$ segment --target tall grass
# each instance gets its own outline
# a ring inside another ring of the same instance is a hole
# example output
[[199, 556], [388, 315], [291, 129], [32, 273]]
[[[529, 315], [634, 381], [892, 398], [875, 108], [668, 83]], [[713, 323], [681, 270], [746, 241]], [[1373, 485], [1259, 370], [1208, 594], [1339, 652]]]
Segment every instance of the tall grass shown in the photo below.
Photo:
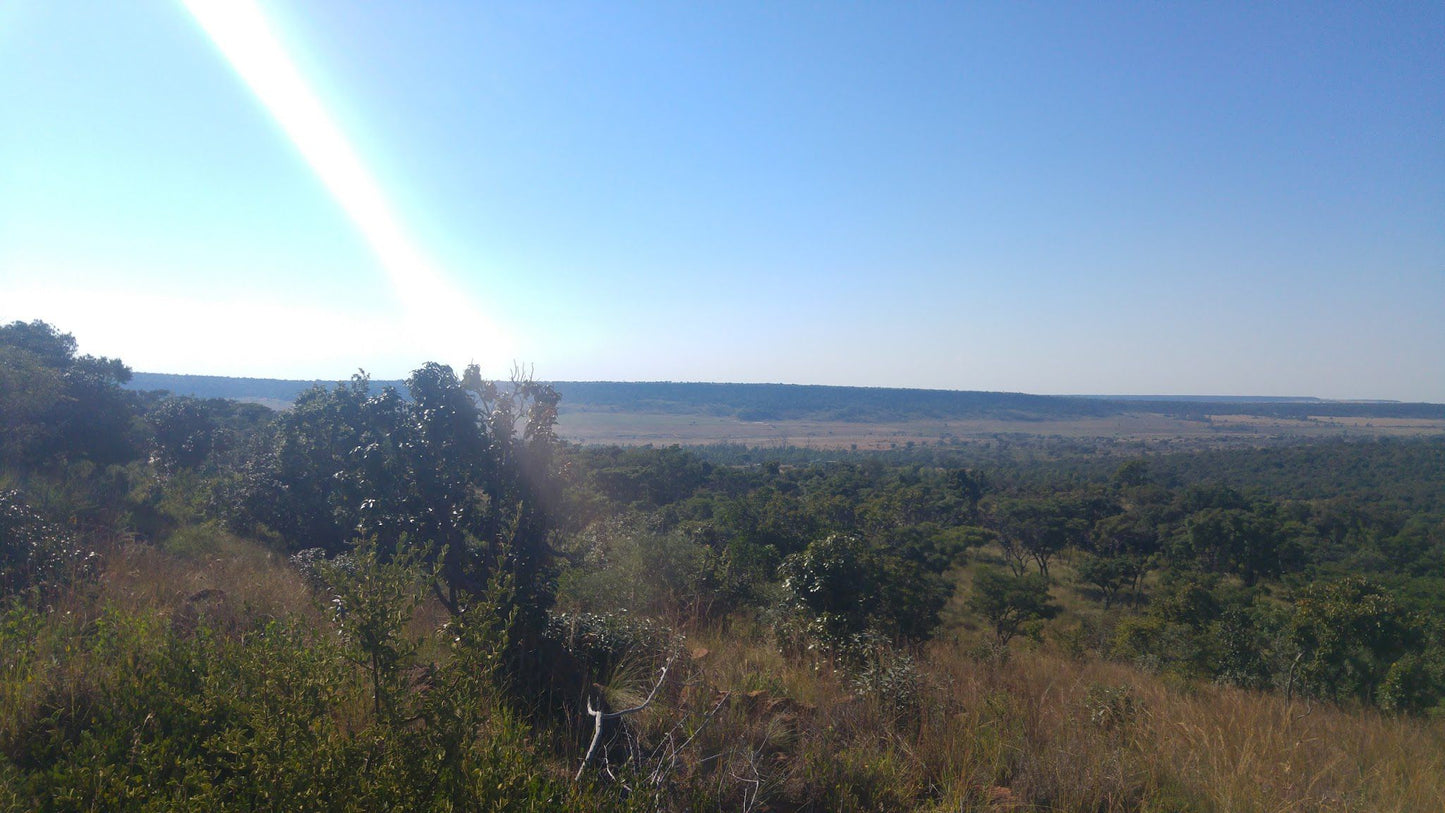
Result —
[[[544, 810], [590, 806], [591, 791], [563, 781], [549, 757], [532, 748], [526, 726], [484, 694], [445, 696], [416, 684], [412, 707], [427, 713], [399, 720], [376, 715], [369, 685], [297, 576], [281, 559], [246, 541], [220, 534], [194, 544], [130, 545], [111, 552], [102, 578], [76, 587], [46, 608], [14, 603], [0, 611], [0, 810], [221, 809], [330, 810]], [[452, 742], [443, 718], [472, 720]]]
[[1389, 717], [1370, 711], [1303, 705], [1280, 696], [1151, 676], [1119, 664], [1063, 656], [1041, 647], [1019, 647], [1006, 658], [979, 657], [954, 644], [936, 643], [914, 657], [916, 703], [900, 705], [897, 695], [870, 693], [825, 662], [787, 661], [766, 645], [762, 630], [735, 627], [693, 635], [693, 646], [708, 653], [694, 665], [694, 691], [660, 714], [702, 720], [708, 707], [730, 692], [692, 744], [676, 777], [722, 809], [866, 810], [1231, 811], [1417, 811], [1445, 809], [1445, 726], [1439, 721]]
[[[445, 698], [447, 652], [434, 635], [420, 652], [406, 712], [378, 719], [365, 677], [346, 655], [336, 629], [290, 565], [261, 546], [208, 529], [193, 529], [154, 546], [127, 543], [110, 552], [100, 580], [71, 589], [46, 608], [14, 606], [0, 614], [0, 810], [253, 806], [289, 809], [566, 809], [894, 811], [1429, 811], [1445, 809], [1445, 721], [1406, 718], [1159, 676], [1081, 655], [1087, 648], [1019, 640], [1003, 653], [972, 645], [967, 632], [908, 652], [881, 648], [845, 668], [818, 654], [783, 655], [766, 616], [737, 615], [691, 630], [654, 703], [619, 726], [608, 761], [573, 781], [591, 723], [532, 730], [516, 713], [484, 696]], [[658, 676], [659, 656], [640, 650], [591, 677], [615, 708], [647, 695]], [[440, 626], [439, 609], [423, 604], [409, 628], [418, 637]], [[474, 703], [466, 729], [446, 729], [458, 703]]]

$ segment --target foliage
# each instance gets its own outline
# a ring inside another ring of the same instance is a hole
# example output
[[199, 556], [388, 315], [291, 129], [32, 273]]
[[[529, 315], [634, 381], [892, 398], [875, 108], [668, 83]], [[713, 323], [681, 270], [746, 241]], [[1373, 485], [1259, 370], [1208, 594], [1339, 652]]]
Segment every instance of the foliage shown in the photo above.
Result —
[[[1301, 656], [1298, 676], [1304, 691], [1333, 699], [1355, 698], [1370, 703], [1383, 688], [1392, 707], [1419, 707], [1421, 696], [1439, 696], [1445, 688], [1437, 684], [1431, 689], [1417, 686], [1427, 677], [1417, 657], [1424, 649], [1423, 621], [1403, 607], [1388, 590], [1362, 577], [1351, 577], [1332, 583], [1311, 586], [1295, 603], [1291, 632]], [[1395, 669], [1397, 663], [1408, 655], [1416, 656]], [[1385, 686], [1394, 669], [1395, 681]]]
[[[572, 611], [599, 612], [626, 610], [635, 614], [673, 619], [679, 623], [697, 623], [721, 617], [751, 597], [754, 576], [734, 566], [733, 550], [726, 548], [719, 551], [679, 529], [665, 532], [648, 526], [646, 522], [614, 520], [594, 523], [575, 536], [571, 557], [576, 566], [565, 570], [559, 582], [559, 606]], [[759, 580], [766, 581], [771, 571]]]
[[[556, 442], [556, 393], [522, 375], [503, 385], [432, 363], [378, 393], [366, 377], [305, 393], [291, 412], [117, 390], [124, 364], [76, 357], [73, 338], [41, 323], [0, 327], [0, 632], [0, 808], [535, 809], [1434, 809], [1442, 792], [1438, 735], [1409, 716], [1438, 713], [1445, 695], [1445, 516], [1438, 440], [1245, 449], [1180, 456], [1125, 442], [991, 438], [962, 456], [935, 449], [874, 456], [786, 450], [580, 449]], [[631, 758], [571, 784], [590, 726], [578, 709], [590, 695], [624, 706], [637, 686], [658, 688], [656, 704], [617, 727]], [[985, 668], [970, 656], [980, 625], [997, 648], [1028, 636]], [[827, 658], [775, 646], [792, 631]], [[992, 568], [1001, 553], [1013, 559], [1014, 574]], [[87, 435], [91, 420], [117, 436]], [[954, 584], [973, 587], [949, 603]]]
[[857, 536], [833, 534], [809, 544], [805, 550], [787, 559], [780, 569], [784, 590], [793, 609], [804, 620], [806, 636], [835, 652], [853, 637], [871, 628], [905, 639], [917, 640], [926, 636], [938, 622], [937, 615], [949, 595], [945, 585], [927, 578], [915, 565], [874, 549]]
[[1136, 584], [1142, 575], [1142, 570], [1137, 560], [1126, 556], [1102, 556], [1086, 554], [1076, 566], [1076, 574], [1081, 581], [1098, 589], [1103, 600], [1103, 606], [1107, 610], [1122, 589]]
[[864, 630], [881, 600], [879, 569], [874, 552], [858, 537], [834, 533], [811, 544], [801, 553], [789, 558], [783, 565], [783, 585], [795, 607], [806, 616], [810, 635], [826, 643], [835, 645]]
[[411, 665], [419, 644], [405, 635], [406, 628], [424, 593], [424, 577], [413, 551], [405, 551], [388, 561], [383, 561], [373, 540], [363, 540], [353, 552], [315, 565], [316, 577], [321, 584], [335, 624], [345, 644], [348, 657], [367, 671], [370, 680], [375, 714], [378, 719], [399, 720], [398, 699], [404, 691], [403, 669]]
[[545, 635], [549, 640], [559, 644], [578, 659], [589, 675], [604, 679], [630, 660], [640, 660], [651, 664], [665, 658], [675, 646], [675, 636], [668, 628], [649, 618], [620, 613], [556, 613], [550, 621]]
[[1023, 576], [1030, 558], [1046, 580], [1049, 576], [1049, 562], [1065, 548], [1082, 540], [1087, 526], [1077, 511], [1056, 503], [1008, 499], [998, 501], [990, 508], [991, 522], [1001, 540], [1007, 560], [1016, 576]]
[[1262, 576], [1278, 576], [1281, 572], [1281, 542], [1279, 525], [1266, 516], [1244, 510], [1209, 508], [1192, 515], [1186, 526], [1187, 550], [1206, 570], [1235, 573], [1241, 576], [1247, 584], [1253, 584]]
[[4, 489], [0, 494], [0, 603], [12, 597], [27, 595], [41, 598], [51, 596], [68, 581], [78, 576], [83, 576], [95, 567], [96, 554], [81, 547], [71, 536], [49, 522], [23, 500], [19, 492]]
[[130, 379], [130, 369], [116, 359], [77, 355], [75, 338], [42, 321], [18, 322], [0, 326], [0, 418], [4, 420], [4, 438], [0, 445], [0, 463], [33, 467], [50, 466], [62, 461], [87, 460], [100, 465], [119, 464], [134, 458], [139, 450], [138, 413], [135, 398], [119, 386]]
[[896, 649], [881, 642], [873, 642], [874, 646], [867, 646], [858, 661], [862, 664], [854, 672], [849, 682], [852, 688], [860, 695], [868, 697], [898, 715], [906, 716], [918, 713], [924, 690], [924, 677], [915, 658], [911, 654]]
[[461, 616], [486, 593], [500, 569], [512, 583], [506, 616], [515, 611], [519, 632], [516, 655], [526, 650], [543, 627], [554, 589], [551, 541], [552, 513], [557, 503], [553, 470], [556, 393], [518, 374], [508, 387], [483, 380], [474, 365], [459, 379], [448, 366], [427, 363], [407, 380], [409, 399], [388, 388], [373, 397], [364, 374], [330, 390], [317, 387], [304, 394], [290, 413], [284, 414], [248, 466], [233, 523], [237, 528], [275, 532], [292, 549], [317, 546], [338, 553], [365, 536], [373, 538], [384, 557], [415, 548], [423, 561], [435, 565], [437, 597], [453, 616]]
[[520, 724], [502, 715], [475, 724], [453, 754], [438, 738], [436, 728], [408, 729], [385, 717], [350, 717], [346, 710], [361, 698], [343, 654], [326, 636], [315, 634], [297, 617], [260, 622], [231, 634], [204, 624], [188, 634], [151, 618], [110, 610], [79, 635], [69, 634], [72, 664], [85, 664], [74, 680], [44, 668], [50, 642], [42, 625], [18, 641], [6, 634], [5, 646], [26, 649], [28, 678], [39, 690], [27, 713], [0, 738], [0, 764], [10, 765], [17, 799], [38, 809], [125, 809], [159, 806], [225, 809], [540, 809], [576, 796], [552, 777], [526, 744]]
[[216, 423], [203, 402], [193, 398], [166, 398], [147, 412], [146, 419], [151, 427], [156, 460], [163, 468], [171, 471], [197, 468], [210, 456], [216, 444]]
[[1005, 646], [1014, 636], [1039, 622], [1054, 617], [1061, 609], [1051, 602], [1048, 583], [1041, 574], [1020, 576], [985, 568], [976, 574], [971, 595], [968, 600], [969, 608], [992, 625], [998, 646]]
[[1140, 712], [1140, 704], [1128, 685], [1115, 685], [1094, 684], [1089, 686], [1084, 702], [1091, 724], [1107, 730], [1113, 730], [1129, 726]]

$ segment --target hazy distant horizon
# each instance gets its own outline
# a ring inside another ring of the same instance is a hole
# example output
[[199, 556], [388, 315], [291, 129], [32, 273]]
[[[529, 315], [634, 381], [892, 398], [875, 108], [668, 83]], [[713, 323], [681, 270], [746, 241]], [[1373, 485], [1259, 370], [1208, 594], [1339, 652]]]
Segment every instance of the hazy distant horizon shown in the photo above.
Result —
[[[1394, 398], [1328, 398], [1311, 395], [1270, 395], [1186, 393], [1057, 393], [993, 390], [970, 388], [896, 387], [863, 385], [769, 381], [636, 380], [604, 379], [558, 379], [538, 376], [538, 380], [556, 384], [679, 384], [805, 387], [863, 389], [894, 389], [939, 392], [973, 392], [1124, 401], [1149, 401], [1153, 400], [1191, 402], [1285, 403], [1292, 402], [1408, 404], [1438, 404], [1443, 402], [1405, 400]], [[135, 376], [217, 378], [240, 381], [275, 382], [302, 385], [338, 383], [350, 380], [350, 376], [284, 378], [261, 376], [231, 376], [183, 373], [165, 373], [135, 370]], [[373, 385], [395, 384], [405, 382], [405, 376], [378, 376], [367, 373]], [[131, 383], [132, 388], [143, 388]], [[367, 372], [360, 369], [352, 372]]]
[[0, 321], [43, 319], [76, 336], [82, 352], [119, 357], [134, 368], [336, 380], [361, 367], [394, 379], [430, 359], [504, 375], [515, 358], [551, 380], [765, 381], [1030, 393], [1178, 393], [1445, 403], [1445, 4], [808, 4], [788, 1], [696, 5], [317, 3], [241, 0], [143, 4], [18, 0], [0, 8]]

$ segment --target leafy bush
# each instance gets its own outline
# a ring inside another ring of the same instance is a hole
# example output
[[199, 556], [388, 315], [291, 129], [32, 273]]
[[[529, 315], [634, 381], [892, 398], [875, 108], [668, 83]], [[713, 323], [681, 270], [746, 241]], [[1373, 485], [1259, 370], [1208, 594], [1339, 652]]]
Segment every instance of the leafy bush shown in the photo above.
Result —
[[925, 572], [916, 565], [876, 549], [854, 535], [832, 534], [809, 544], [805, 550], [786, 559], [780, 569], [789, 606], [803, 622], [805, 636], [832, 652], [840, 652], [852, 638], [871, 629], [899, 639], [922, 640], [938, 624], [938, 612], [947, 600], [950, 588], [942, 579]]
[[1190, 677], [1204, 678], [1212, 676], [1217, 659], [1212, 647], [1214, 640], [1208, 635], [1199, 633], [1190, 626], [1170, 621], [1156, 615], [1141, 615], [1122, 619], [1115, 628], [1110, 648], [1111, 656], [1152, 672], [1169, 672]]
[[660, 532], [641, 521], [611, 521], [592, 524], [579, 536], [575, 566], [563, 572], [559, 585], [559, 604], [572, 612], [610, 612], [624, 609], [634, 613], [694, 622], [709, 618], [733, 605], [727, 570], [727, 560], [702, 543], [678, 531]]
[[[1398, 602], [1391, 592], [1363, 577], [1349, 577], [1338, 582], [1311, 586], [1296, 602], [1291, 630], [1293, 639], [1301, 654], [1299, 673], [1305, 692], [1338, 700], [1353, 698], [1372, 703], [1395, 663], [1407, 655], [1424, 651], [1424, 629], [1422, 621]], [[1407, 664], [1397, 674], [1397, 687], [1390, 696], [1401, 702], [1414, 693], [1403, 688], [1416, 680], [1406, 676], [1418, 668]]]
[[380, 809], [537, 810], [569, 805], [595, 809], [605, 803], [557, 779], [528, 742], [526, 728], [505, 710], [442, 670], [430, 686], [416, 687], [419, 716], [409, 721], [371, 714], [369, 688], [349, 662], [346, 643], [311, 627], [300, 616], [258, 621], [227, 634], [210, 627], [203, 618], [195, 628], [175, 628], [160, 614], [136, 614], [109, 609], [88, 623], [63, 614], [15, 616], [0, 621], [6, 687], [27, 687], [26, 695], [8, 699], [0, 719], [0, 775], [16, 809], [212, 809], [339, 810]]
[[873, 699], [885, 708], [903, 717], [911, 717], [917, 713], [922, 700], [923, 676], [913, 656], [908, 653], [886, 646], [873, 646], [863, 659], [861, 667], [854, 673], [849, 682], [854, 691], [863, 696]]
[[92, 572], [97, 564], [98, 556], [92, 551], [87, 551], [68, 534], [56, 527], [28, 505], [16, 490], [0, 491], [0, 599], [29, 592], [47, 596], [67, 581]]
[[420, 643], [404, 636], [406, 627], [424, 594], [424, 574], [414, 554], [406, 553], [384, 562], [372, 541], [366, 540], [353, 553], [313, 566], [313, 573], [322, 582], [333, 621], [345, 643], [348, 658], [367, 672], [370, 680], [376, 718], [401, 719], [396, 704], [405, 687], [402, 670], [411, 664]]
[[656, 621], [623, 613], [553, 613], [546, 631], [546, 638], [561, 645], [569, 653], [580, 660], [593, 676], [605, 675], [629, 658], [661, 660], [675, 647], [676, 634]]
[[1268, 638], [1279, 630], [1271, 625], [1256, 608], [1231, 607], [1224, 610], [1219, 618], [1209, 628], [1215, 643], [1216, 660], [1214, 664], [1215, 679], [1220, 683], [1254, 689], [1263, 689], [1268, 687], [1276, 670], [1271, 667], [1270, 659], [1275, 653]]
[[1376, 700], [1379, 706], [1386, 711], [1406, 713], [1416, 713], [1437, 708], [1445, 698], [1445, 665], [1437, 659], [1414, 653], [1408, 653], [1392, 663], [1376, 693]]

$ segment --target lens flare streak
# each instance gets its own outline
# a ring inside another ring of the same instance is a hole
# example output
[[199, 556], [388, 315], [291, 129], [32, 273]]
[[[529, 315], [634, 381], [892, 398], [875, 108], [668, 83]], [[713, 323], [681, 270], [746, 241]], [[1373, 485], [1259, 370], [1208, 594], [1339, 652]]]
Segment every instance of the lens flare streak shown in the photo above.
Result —
[[181, 0], [245, 84], [256, 95], [350, 219], [374, 252], [401, 300], [407, 325], [445, 347], [427, 347], [428, 351], [476, 351], [479, 340], [492, 358], [502, 348], [501, 336], [492, 322], [480, 313], [457, 288], [434, 269], [401, 228], [382, 191], [344, 135], [287, 54], [259, 7], [250, 0]]

